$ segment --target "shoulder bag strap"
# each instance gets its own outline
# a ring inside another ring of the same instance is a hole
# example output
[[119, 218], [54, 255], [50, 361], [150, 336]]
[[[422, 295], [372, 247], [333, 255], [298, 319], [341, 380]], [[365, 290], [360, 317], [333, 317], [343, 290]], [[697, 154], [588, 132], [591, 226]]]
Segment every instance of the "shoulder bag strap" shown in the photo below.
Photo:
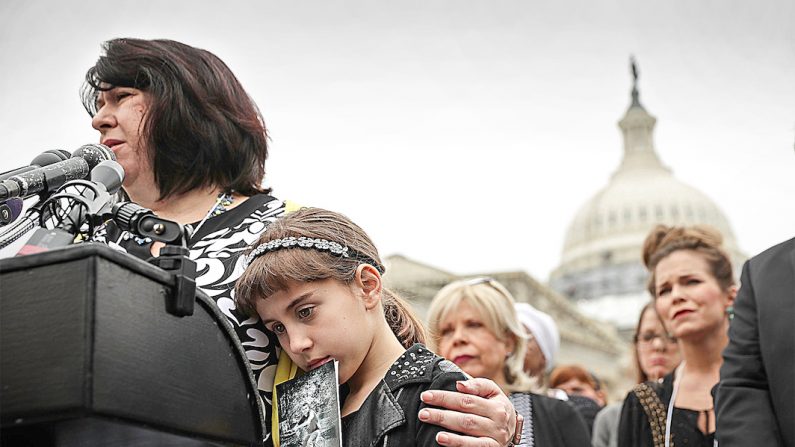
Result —
[[[633, 392], [637, 397], [647, 417], [651, 431], [653, 443], [654, 447], [664, 447], [665, 430], [666, 424], [666, 408], [653, 388], [647, 383], [641, 383], [634, 387]], [[671, 443], [671, 447], [675, 446], [672, 438]]]

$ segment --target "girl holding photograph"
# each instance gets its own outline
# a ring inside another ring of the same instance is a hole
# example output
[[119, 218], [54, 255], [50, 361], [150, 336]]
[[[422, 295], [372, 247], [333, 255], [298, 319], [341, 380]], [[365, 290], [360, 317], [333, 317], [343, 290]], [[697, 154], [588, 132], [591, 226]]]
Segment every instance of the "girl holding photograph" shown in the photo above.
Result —
[[424, 330], [405, 302], [383, 287], [382, 279], [385, 269], [371, 240], [361, 228], [340, 214], [316, 208], [305, 208], [276, 220], [262, 236], [245, 258], [246, 269], [236, 284], [236, 299], [239, 307], [261, 318], [268, 329], [276, 334], [283, 350], [302, 371], [309, 371], [335, 359], [339, 362], [339, 380], [349, 390], [342, 405], [342, 435], [345, 445], [435, 446], [441, 427], [420, 421], [418, 415], [426, 406], [419, 397], [426, 390], [456, 390], [456, 382], [467, 378], [454, 364], [436, 355], [424, 346]]

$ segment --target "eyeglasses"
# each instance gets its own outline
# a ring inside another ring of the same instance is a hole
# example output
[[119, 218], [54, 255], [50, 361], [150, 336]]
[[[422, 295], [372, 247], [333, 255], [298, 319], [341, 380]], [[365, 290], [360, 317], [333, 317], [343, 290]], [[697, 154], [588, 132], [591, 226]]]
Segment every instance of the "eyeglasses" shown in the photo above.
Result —
[[652, 332], [647, 332], [642, 334], [636, 334], [634, 338], [634, 342], [641, 346], [645, 347], [649, 347], [653, 344], [655, 340], [659, 339], [665, 344], [676, 344], [677, 340], [676, 338], [667, 334], [660, 334]]
[[462, 284], [466, 286], [475, 286], [485, 284], [489, 286], [496, 291], [501, 295], [510, 301], [514, 300], [512, 296], [508, 290], [503, 285], [493, 278], [489, 277], [477, 277], [462, 281]]
[[472, 286], [486, 283], [490, 285], [492, 285], [497, 282], [492, 278], [490, 277], [476, 277], [463, 281], [464, 286], [465, 285]]

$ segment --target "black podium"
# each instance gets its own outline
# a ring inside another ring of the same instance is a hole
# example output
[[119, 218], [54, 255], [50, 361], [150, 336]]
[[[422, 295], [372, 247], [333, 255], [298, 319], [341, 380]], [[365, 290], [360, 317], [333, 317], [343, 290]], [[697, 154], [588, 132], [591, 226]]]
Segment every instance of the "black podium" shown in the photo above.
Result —
[[261, 445], [265, 430], [263, 412], [244, 352], [230, 324], [206, 295], [197, 293], [193, 316], [175, 317], [165, 310], [174, 287], [174, 277], [165, 271], [103, 245], [85, 244], [39, 254], [0, 260], [0, 424], [3, 446], [155, 446]]

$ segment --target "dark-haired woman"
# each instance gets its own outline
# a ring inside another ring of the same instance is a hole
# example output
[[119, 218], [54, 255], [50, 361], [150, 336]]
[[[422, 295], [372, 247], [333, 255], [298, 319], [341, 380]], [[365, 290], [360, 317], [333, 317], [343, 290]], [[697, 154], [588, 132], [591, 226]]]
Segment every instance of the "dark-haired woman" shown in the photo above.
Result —
[[[266, 224], [285, 212], [287, 206], [260, 187], [268, 147], [265, 127], [258, 111], [227, 66], [211, 53], [176, 42], [118, 39], [105, 43], [105, 53], [87, 73], [82, 102], [92, 116], [92, 125], [100, 134], [100, 142], [110, 147], [125, 171], [123, 187], [129, 199], [165, 218], [187, 225], [190, 236], [188, 242], [191, 258], [197, 262], [197, 285], [214, 300], [232, 323], [245, 348], [260, 390], [265, 395], [271, 392], [272, 379], [261, 373], [277, 361], [272, 341], [260, 325], [235, 309], [231, 293], [239, 253], [255, 240]], [[111, 223], [94, 238], [143, 259], [159, 254], [160, 244], [123, 231]]]
[[722, 238], [716, 231], [706, 227], [670, 227], [658, 226], [649, 235], [644, 244], [644, 261], [650, 273], [649, 290], [654, 297], [655, 307], [669, 333], [678, 340], [683, 361], [673, 373], [666, 375], [661, 383], [649, 382], [639, 385], [629, 393], [623, 406], [619, 428], [619, 447], [658, 446], [694, 446], [713, 447], [715, 437], [715, 415], [711, 390], [719, 381], [719, 370], [722, 363], [721, 353], [728, 343], [727, 332], [736, 290], [731, 263], [726, 253], [721, 247]]
[[[213, 53], [170, 40], [115, 39], [104, 43], [104, 53], [87, 73], [82, 95], [84, 105], [92, 117], [92, 125], [100, 134], [100, 142], [111, 147], [125, 171], [124, 190], [131, 200], [153, 211], [161, 217], [186, 225], [189, 231], [188, 247], [198, 269], [197, 285], [214, 300], [233, 325], [246, 351], [257, 383], [266, 404], [266, 417], [270, 418], [269, 403], [277, 364], [276, 340], [258, 320], [252, 319], [237, 310], [231, 295], [235, 282], [242, 272], [240, 254], [251, 244], [255, 242], [270, 222], [289, 211], [291, 206], [273, 197], [261, 186], [268, 147], [266, 130], [261, 114], [229, 68]], [[452, 430], [486, 438], [487, 445], [505, 445], [514, 431], [515, 414], [508, 400], [492, 382], [471, 381], [459, 389], [477, 396], [435, 393], [426, 403], [447, 407], [452, 410], [432, 409], [428, 421]], [[111, 223], [96, 235], [95, 239], [142, 258], [159, 254], [159, 244], [122, 231]], [[450, 434], [442, 445], [483, 445], [484, 440]], [[465, 415], [460, 409], [464, 399], [473, 404]]]
[[[680, 363], [681, 357], [676, 339], [669, 335], [656, 312], [653, 302], [647, 304], [642, 308], [633, 337], [633, 351], [635, 363], [636, 378], [636, 385], [649, 381], [657, 382], [672, 371]], [[607, 405], [598, 413], [594, 421], [592, 437], [592, 447], [616, 447], [618, 443], [618, 427], [623, 401]]]

